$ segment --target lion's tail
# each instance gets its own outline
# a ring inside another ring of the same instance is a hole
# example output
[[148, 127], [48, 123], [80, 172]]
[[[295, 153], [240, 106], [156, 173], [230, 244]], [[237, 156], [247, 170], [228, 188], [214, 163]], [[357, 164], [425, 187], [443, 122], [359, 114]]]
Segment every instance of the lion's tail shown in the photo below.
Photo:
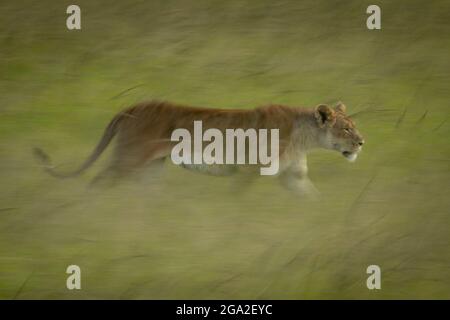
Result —
[[55, 170], [51, 163], [51, 159], [42, 149], [38, 148], [34, 148], [33, 151], [34, 155], [40, 163], [44, 166], [44, 170], [54, 177], [61, 178], [68, 178], [77, 176], [83, 172], [93, 164], [103, 152], [107, 147], [113, 138], [116, 134], [118, 130], [119, 124], [123, 118], [123, 114], [119, 114], [114, 117], [106, 128], [104, 133], [101, 139], [94, 150], [91, 154], [79, 168], [74, 171], [66, 173], [62, 173]]

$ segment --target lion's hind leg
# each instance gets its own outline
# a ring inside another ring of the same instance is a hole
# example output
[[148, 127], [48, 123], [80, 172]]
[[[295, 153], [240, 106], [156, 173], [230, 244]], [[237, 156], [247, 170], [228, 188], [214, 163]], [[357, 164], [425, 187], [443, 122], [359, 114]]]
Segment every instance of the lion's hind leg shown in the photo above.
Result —
[[141, 150], [136, 149], [135, 153], [128, 149], [124, 150], [116, 150], [114, 157], [110, 165], [98, 174], [91, 182], [90, 186], [102, 185], [106, 184], [111, 185], [129, 178], [135, 177], [142, 178], [143, 176], [148, 177], [148, 174], [142, 175], [143, 171], [147, 168], [147, 172], [161, 172], [167, 153], [167, 146], [155, 146], [151, 148]]

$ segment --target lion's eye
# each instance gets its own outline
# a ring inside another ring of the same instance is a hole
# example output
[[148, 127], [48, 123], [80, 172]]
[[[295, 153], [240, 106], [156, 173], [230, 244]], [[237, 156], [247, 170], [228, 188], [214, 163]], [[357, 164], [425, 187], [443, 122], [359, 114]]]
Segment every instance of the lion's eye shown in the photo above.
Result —
[[349, 128], [344, 128], [344, 130], [346, 133], [350, 133], [351, 132]]

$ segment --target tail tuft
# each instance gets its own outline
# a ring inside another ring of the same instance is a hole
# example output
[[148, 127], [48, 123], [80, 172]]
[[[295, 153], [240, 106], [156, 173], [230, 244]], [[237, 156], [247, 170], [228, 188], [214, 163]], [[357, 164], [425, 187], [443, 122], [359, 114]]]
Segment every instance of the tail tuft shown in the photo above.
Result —
[[46, 166], [50, 166], [51, 164], [50, 158], [49, 157], [42, 149], [35, 147], [33, 149], [33, 153], [35, 157], [42, 165]]
[[122, 114], [118, 114], [118, 115], [114, 117], [107, 127], [101, 139], [94, 150], [91, 154], [78, 169], [75, 170], [75, 171], [63, 173], [56, 171], [52, 166], [50, 158], [44, 151], [37, 147], [33, 148], [33, 153], [36, 159], [44, 166], [44, 170], [54, 177], [61, 178], [68, 178], [77, 176], [80, 174], [93, 164], [108, 145], [117, 132], [119, 124], [122, 118]]

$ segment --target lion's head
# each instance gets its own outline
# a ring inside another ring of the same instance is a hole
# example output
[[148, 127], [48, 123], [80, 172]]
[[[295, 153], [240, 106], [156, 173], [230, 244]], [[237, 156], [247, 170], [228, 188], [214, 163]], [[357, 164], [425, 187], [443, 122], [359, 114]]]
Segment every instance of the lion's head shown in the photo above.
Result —
[[350, 161], [355, 161], [359, 152], [360, 152], [364, 143], [363, 138], [356, 128], [353, 120], [345, 114], [346, 108], [343, 103], [338, 103], [333, 109], [327, 105], [320, 105], [316, 107], [315, 116], [320, 129], [323, 130], [322, 139], [323, 145], [328, 149], [335, 150], [339, 152]]

